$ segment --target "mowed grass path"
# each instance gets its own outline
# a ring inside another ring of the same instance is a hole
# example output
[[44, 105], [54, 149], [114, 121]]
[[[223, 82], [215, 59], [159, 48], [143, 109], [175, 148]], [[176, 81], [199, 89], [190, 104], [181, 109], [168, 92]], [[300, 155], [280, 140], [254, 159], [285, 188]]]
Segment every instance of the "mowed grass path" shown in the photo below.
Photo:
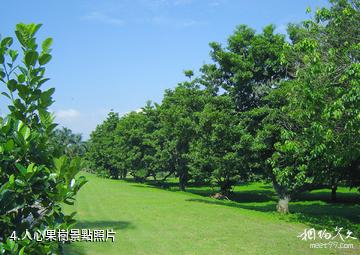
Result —
[[65, 246], [65, 254], [71, 255], [90, 254], [98, 255], [107, 254], [175, 254], [259, 254], [263, 255], [296, 254], [360, 254], [359, 243], [355, 242], [355, 249], [311, 249], [308, 242], [300, 240], [297, 236], [310, 226], [280, 219], [275, 213], [242, 208], [238, 206], [232, 206], [234, 202], [222, 202], [197, 194], [185, 192], [174, 192], [160, 189], [141, 184], [99, 178], [91, 174], [83, 173], [89, 181], [79, 193], [74, 207], [65, 207], [66, 212], [77, 211], [78, 228], [103, 229], [112, 228], [117, 232], [115, 242], [97, 243], [90, 243], [80, 242]]

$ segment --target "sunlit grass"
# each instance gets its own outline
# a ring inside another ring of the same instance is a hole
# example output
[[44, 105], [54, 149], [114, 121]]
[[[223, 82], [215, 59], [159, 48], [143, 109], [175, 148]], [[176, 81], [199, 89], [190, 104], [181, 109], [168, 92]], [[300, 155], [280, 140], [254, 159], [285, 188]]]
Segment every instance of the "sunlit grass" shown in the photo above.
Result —
[[355, 249], [309, 249], [310, 242], [300, 240], [297, 236], [307, 228], [314, 226], [318, 229], [326, 228], [331, 231], [338, 224], [345, 228], [351, 228], [355, 232], [359, 227], [360, 206], [356, 203], [358, 196], [357, 192], [350, 193], [346, 190], [340, 189], [339, 199], [347, 198], [347, 203], [329, 204], [326, 199], [330, 196], [327, 190], [319, 191], [304, 195], [290, 205], [291, 215], [281, 216], [274, 212], [276, 203], [276, 197], [271, 187], [267, 184], [257, 183], [237, 186], [234, 190], [233, 201], [222, 201], [209, 198], [210, 194], [217, 191], [209, 187], [189, 187], [187, 192], [179, 192], [173, 180], [167, 190], [148, 185], [116, 180], [102, 179], [89, 174], [85, 174], [89, 181], [79, 193], [75, 207], [66, 207], [66, 211], [77, 210], [78, 228], [104, 229], [113, 228], [117, 233], [115, 243], [75, 243], [65, 246], [65, 254], [275, 254], [359, 254], [359, 243], [355, 244]]

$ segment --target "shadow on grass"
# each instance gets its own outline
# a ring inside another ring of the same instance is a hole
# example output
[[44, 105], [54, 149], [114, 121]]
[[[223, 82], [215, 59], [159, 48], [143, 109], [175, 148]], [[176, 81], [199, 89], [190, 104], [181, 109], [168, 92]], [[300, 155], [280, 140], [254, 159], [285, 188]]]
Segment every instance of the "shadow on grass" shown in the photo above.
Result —
[[[232, 192], [228, 197], [231, 201], [239, 203], [259, 202], [263, 202], [276, 201], [275, 193], [271, 190], [253, 190], [249, 191], [247, 190], [245, 191], [240, 191]], [[208, 189], [196, 189], [188, 188], [186, 191], [193, 194], [199, 195], [205, 197], [209, 197], [215, 193], [219, 191], [218, 190]]]
[[[160, 188], [174, 188], [178, 190], [179, 186], [179, 183], [177, 182], [163, 182], [157, 181], [149, 180], [143, 183], [153, 187]], [[195, 183], [191, 182], [186, 185], [186, 187], [209, 187], [209, 183]]]
[[346, 204], [344, 203], [359, 204], [360, 202], [360, 196], [353, 193], [351, 193], [337, 192], [337, 202], [335, 202], [331, 201], [331, 194], [330, 189], [327, 193], [327, 191], [320, 191], [306, 192], [299, 194], [295, 199], [294, 197], [293, 201], [322, 201], [330, 203], [337, 203]]
[[355, 236], [360, 236], [360, 206], [356, 205], [351, 205], [340, 203], [332, 204], [328, 204], [320, 201], [316, 202], [300, 202], [290, 203], [289, 206], [291, 213], [287, 215], [276, 214], [276, 202], [272, 202], [254, 205], [229, 201], [223, 201], [207, 199], [186, 199], [190, 202], [198, 202], [202, 203], [227, 206], [250, 210], [258, 211], [267, 213], [271, 213], [283, 220], [290, 222], [299, 222], [320, 230], [325, 229], [333, 232], [336, 226], [343, 227], [344, 231], [350, 230], [353, 231]]
[[[360, 197], [358, 193], [350, 192], [337, 192], [337, 203], [331, 202], [331, 194], [330, 190], [321, 190], [310, 192], [305, 192], [300, 194], [290, 202], [289, 208], [291, 213], [287, 215], [280, 215], [276, 213], [277, 196], [270, 184], [264, 184], [252, 190], [237, 190], [228, 196], [231, 201], [224, 201], [208, 198], [219, 190], [213, 189], [207, 185], [200, 186], [188, 185], [186, 191], [203, 197], [205, 198], [195, 198], [187, 199], [187, 201], [227, 206], [262, 212], [272, 214], [282, 220], [290, 222], [299, 222], [319, 230], [324, 229], [330, 231], [334, 231], [335, 227], [343, 227], [343, 231], [352, 230], [355, 236], [360, 236]], [[179, 191], [177, 183], [174, 182], [170, 183], [166, 183], [169, 191], [175, 192]], [[164, 188], [155, 182], [145, 182], [146, 186], [137, 185], [140, 187]]]
[[[276, 195], [271, 186], [270, 185], [261, 186], [261, 188], [269, 188], [267, 189], [260, 189], [240, 191], [233, 192], [228, 196], [230, 200], [241, 203], [242, 202], [248, 203], [249, 202], [259, 202], [276, 201]], [[215, 193], [219, 192], [218, 188], [211, 188], [208, 184], [204, 184], [200, 185], [199, 184], [189, 183], [186, 188], [186, 192], [198, 195], [205, 197], [209, 197]], [[131, 181], [133, 187], [148, 188], [153, 188], [165, 190], [173, 192], [179, 192], [178, 183], [158, 183], [154, 181], [147, 181], [142, 184], [137, 184]], [[237, 184], [237, 186], [247, 186], [247, 184]]]

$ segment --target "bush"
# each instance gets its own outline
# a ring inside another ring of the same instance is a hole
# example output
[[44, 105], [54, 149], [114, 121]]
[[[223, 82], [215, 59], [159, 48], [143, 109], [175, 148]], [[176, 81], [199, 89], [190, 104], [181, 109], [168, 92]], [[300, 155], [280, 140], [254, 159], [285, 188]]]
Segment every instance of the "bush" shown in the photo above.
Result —
[[[46, 64], [51, 60], [50, 49], [52, 38], [44, 39], [39, 52], [35, 36], [41, 25], [31, 24], [17, 24], [15, 33], [21, 47], [21, 54], [12, 48], [13, 38], [7, 37], [2, 39], [0, 45], [0, 81], [7, 90], [1, 94], [10, 101], [8, 115], [0, 120], [0, 254], [57, 254], [59, 250], [59, 244], [55, 242], [38, 242], [24, 237], [27, 231], [32, 234], [36, 232], [43, 233], [47, 230], [66, 229], [74, 224], [73, 215], [67, 216], [62, 212], [61, 203], [72, 204], [76, 193], [86, 181], [84, 177], [74, 178], [80, 168], [80, 159], [77, 158], [70, 160], [63, 156], [55, 159], [50, 151], [49, 140], [56, 126], [53, 122], [53, 118], [47, 108], [53, 103], [52, 96], [54, 88], [43, 90], [42, 86], [48, 79], [44, 77]], [[22, 61], [16, 61], [20, 55]]]

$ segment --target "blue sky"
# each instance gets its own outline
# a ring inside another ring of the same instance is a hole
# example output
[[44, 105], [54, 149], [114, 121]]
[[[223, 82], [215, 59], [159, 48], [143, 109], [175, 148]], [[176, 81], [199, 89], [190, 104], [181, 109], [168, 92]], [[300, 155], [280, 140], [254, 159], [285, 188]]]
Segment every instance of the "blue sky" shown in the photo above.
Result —
[[[82, 133], [86, 139], [89, 134], [106, 116], [111, 108], [122, 114], [141, 108], [148, 99], [160, 103], [164, 89], [173, 87], [184, 79], [183, 70], [188, 69], [198, 70], [202, 64], [210, 62], [208, 42], [214, 41], [225, 43], [226, 39], [233, 31], [236, 25], [246, 24], [258, 30], [270, 23], [275, 24], [280, 32], [284, 33], [287, 23], [300, 21], [309, 17], [305, 12], [308, 6], [314, 8], [328, 5], [326, 0], [275, 0], [269, 1], [261, 0], [144, 0], [62, 0], [38, 0], [34, 1], [22, 0], [14, 0], [1, 2], [2, 12], [0, 18], [0, 33], [4, 36], [14, 35], [13, 31], [16, 23], [42, 23], [43, 26], [38, 35], [40, 39], [52, 36], [54, 40], [52, 61], [48, 66], [47, 74], [51, 79], [46, 86], [57, 88], [54, 97], [56, 101], [51, 109], [56, 115], [56, 122], [70, 128], [75, 132]], [[2, 103], [0, 113], [6, 112]]]

